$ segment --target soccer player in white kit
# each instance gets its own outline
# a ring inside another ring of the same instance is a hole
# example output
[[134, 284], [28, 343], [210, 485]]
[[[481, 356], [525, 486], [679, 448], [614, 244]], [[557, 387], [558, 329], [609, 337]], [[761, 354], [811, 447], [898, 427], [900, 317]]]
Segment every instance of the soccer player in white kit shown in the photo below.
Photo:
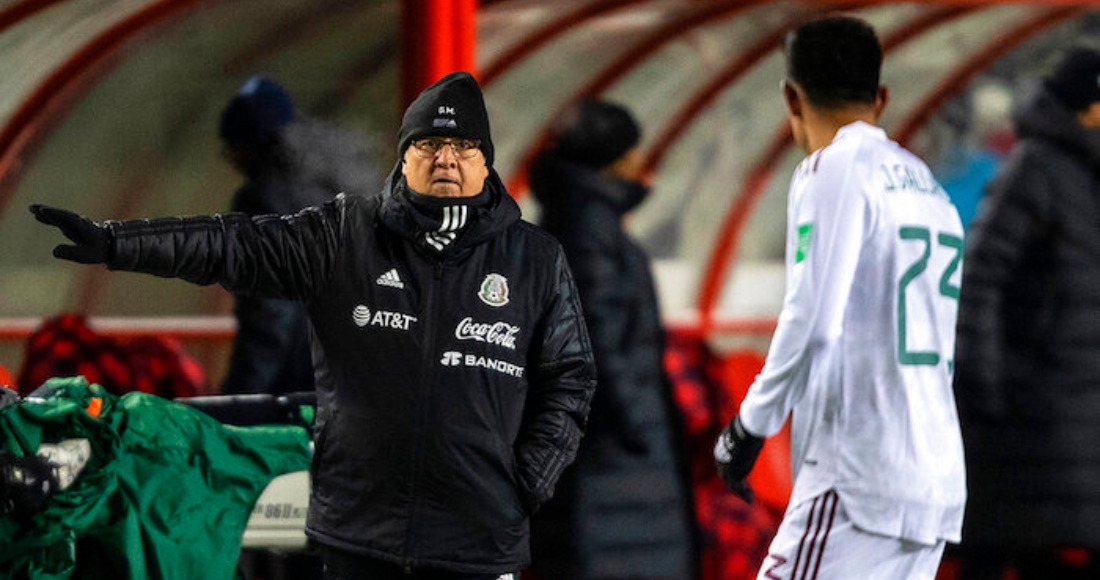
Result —
[[875, 124], [888, 99], [888, 90], [878, 84], [883, 51], [872, 27], [849, 16], [832, 16], [802, 25], [784, 39], [787, 73], [782, 89], [794, 140], [808, 154], [795, 171], [789, 188], [786, 260], [787, 288], [779, 321], [762, 370], [715, 446], [716, 465], [728, 488], [752, 501], [746, 479], [763, 443], [791, 417], [792, 498], [757, 580], [804, 580], [934, 579], [947, 542], [959, 542], [966, 494], [963, 448], [952, 388], [954, 341], [964, 233], [957, 211], [924, 162], [891, 140]]

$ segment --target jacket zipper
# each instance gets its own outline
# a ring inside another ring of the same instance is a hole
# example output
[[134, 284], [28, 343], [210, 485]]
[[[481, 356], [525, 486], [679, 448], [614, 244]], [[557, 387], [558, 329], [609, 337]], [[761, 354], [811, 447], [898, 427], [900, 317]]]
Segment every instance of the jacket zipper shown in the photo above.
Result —
[[[415, 553], [414, 521], [420, 508], [421, 494], [417, 493], [423, 461], [421, 450], [423, 445], [422, 435], [430, 426], [430, 420], [433, 414], [431, 393], [437, 381], [438, 365], [434, 355], [437, 340], [436, 323], [439, 307], [438, 297], [441, 290], [444, 265], [441, 258], [433, 265], [433, 282], [430, 286], [425, 301], [424, 315], [425, 333], [425, 347], [421, 368], [427, 369], [417, 389], [417, 393], [420, 397], [420, 403], [417, 407], [415, 438], [413, 450], [413, 475], [410, 488], [413, 501], [406, 533], [406, 544], [407, 554]], [[404, 573], [411, 574], [415, 559], [410, 557], [405, 560]]]

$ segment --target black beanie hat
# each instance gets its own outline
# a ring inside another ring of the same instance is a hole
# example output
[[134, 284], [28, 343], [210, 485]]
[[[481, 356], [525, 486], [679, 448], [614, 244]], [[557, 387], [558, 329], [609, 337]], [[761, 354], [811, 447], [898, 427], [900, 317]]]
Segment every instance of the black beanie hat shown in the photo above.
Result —
[[576, 103], [561, 117], [562, 121], [556, 131], [553, 148], [556, 153], [562, 157], [583, 165], [598, 169], [605, 167], [617, 160], [639, 143], [641, 135], [639, 126], [629, 111], [623, 107], [613, 103], [585, 98]]
[[291, 122], [295, 116], [294, 105], [290, 97], [278, 83], [260, 76], [252, 76], [240, 89], [223, 111], [218, 135], [227, 143], [241, 145], [264, 142], [274, 136], [280, 128]]
[[1100, 51], [1083, 47], [1074, 49], [1067, 53], [1059, 63], [1052, 75], [1046, 79], [1046, 86], [1072, 111], [1082, 111], [1092, 104], [1100, 100]]
[[399, 133], [398, 156], [403, 157], [405, 151], [414, 140], [426, 137], [449, 137], [478, 140], [488, 166], [492, 167], [494, 148], [491, 140], [489, 120], [481, 90], [475, 79], [468, 72], [456, 72], [447, 75], [422, 91], [406, 110]]

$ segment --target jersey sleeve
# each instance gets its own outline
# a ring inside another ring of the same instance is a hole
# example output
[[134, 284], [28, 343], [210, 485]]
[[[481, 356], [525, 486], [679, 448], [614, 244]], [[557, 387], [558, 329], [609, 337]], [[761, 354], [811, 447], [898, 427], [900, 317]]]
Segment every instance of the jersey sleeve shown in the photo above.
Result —
[[825, 148], [808, 157], [796, 171], [789, 194], [786, 256], [787, 288], [777, 326], [762, 370], [750, 388], [740, 408], [741, 422], [749, 432], [764, 437], [776, 434], [807, 389], [814, 352], [833, 341], [841, 333], [843, 317], [870, 218], [870, 212], [862, 186], [864, 180], [850, 159], [851, 151], [835, 151]]

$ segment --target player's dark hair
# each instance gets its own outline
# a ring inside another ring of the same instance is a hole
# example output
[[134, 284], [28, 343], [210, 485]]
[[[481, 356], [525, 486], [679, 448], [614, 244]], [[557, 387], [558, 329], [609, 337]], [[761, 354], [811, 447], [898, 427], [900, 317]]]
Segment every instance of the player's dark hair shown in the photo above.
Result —
[[849, 16], [830, 16], [804, 24], [786, 35], [784, 42], [788, 79], [801, 86], [810, 102], [820, 107], [836, 108], [851, 104], [873, 104], [878, 93], [882, 58], [882, 49], [874, 29], [863, 20]]

